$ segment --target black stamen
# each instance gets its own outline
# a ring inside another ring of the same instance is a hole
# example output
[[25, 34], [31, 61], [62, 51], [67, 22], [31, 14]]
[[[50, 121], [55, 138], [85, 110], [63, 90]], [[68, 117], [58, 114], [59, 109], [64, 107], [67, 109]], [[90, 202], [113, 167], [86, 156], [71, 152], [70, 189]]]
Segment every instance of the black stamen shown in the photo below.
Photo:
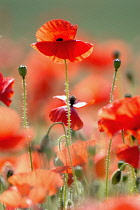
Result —
[[76, 97], [72, 95], [73, 96], [70, 96], [69, 100], [71, 108], [75, 103], [76, 99]]
[[59, 38], [57, 39], [55, 40], [57, 41], [63, 41], [63, 38]]

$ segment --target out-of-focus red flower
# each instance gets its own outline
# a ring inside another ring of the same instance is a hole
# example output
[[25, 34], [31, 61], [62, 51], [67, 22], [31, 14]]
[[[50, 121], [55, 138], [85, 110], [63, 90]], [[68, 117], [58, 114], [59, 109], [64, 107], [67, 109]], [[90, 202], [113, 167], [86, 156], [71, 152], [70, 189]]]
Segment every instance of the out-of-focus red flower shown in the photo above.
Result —
[[[75, 109], [76, 107], [77, 109], [83, 107], [87, 105], [95, 103], [94, 102], [94, 100], [92, 100], [88, 103], [84, 102], [81, 102], [77, 101], [75, 97], [73, 96], [71, 96], [69, 100], [70, 104], [71, 116], [70, 115], [71, 123], [71, 129], [76, 130], [78, 130], [82, 128], [83, 127], [83, 123], [79, 117]], [[67, 114], [67, 106], [65, 105], [66, 106], [61, 106], [52, 110], [51, 111], [49, 115], [49, 116], [51, 120], [51, 121], [56, 122], [62, 122], [67, 126], [68, 121]], [[64, 95], [60, 96], [56, 96], [53, 98], [57, 98], [64, 102], [66, 105], [66, 96]]]
[[[109, 101], [110, 89], [111, 85], [110, 82], [101, 76], [99, 75], [97, 75], [93, 74], [95, 75], [90, 75], [86, 77], [85, 77], [79, 82], [76, 85], [72, 91], [75, 94], [73, 95], [77, 95], [82, 101], [84, 99], [88, 101], [89, 100], [92, 98], [94, 98], [95, 101], [94, 104], [104, 103], [108, 101]], [[102, 85], [105, 88], [101, 88]]]
[[24, 208], [31, 207], [32, 205], [44, 202], [47, 195], [51, 196], [55, 194], [58, 190], [59, 188], [63, 186], [63, 181], [60, 175], [57, 173], [47, 170], [37, 169], [39, 170], [35, 170], [28, 173], [22, 173], [11, 176], [8, 180], [11, 185], [13, 185], [13, 187], [7, 190], [3, 193], [0, 196], [0, 202], [4, 204], [8, 207], [17, 208]]
[[140, 209], [139, 196], [135, 195], [137, 196], [127, 196], [115, 198], [111, 198], [106, 201], [102, 203], [101, 208], [98, 209], [111, 210], [122, 210], [120, 209], [127, 210], [138, 210]]
[[138, 161], [140, 161], [139, 157], [140, 159], [140, 154], [138, 146], [131, 146], [124, 144], [120, 144], [122, 145], [119, 145], [116, 151], [117, 156], [119, 160], [121, 160], [125, 161], [125, 162], [130, 164], [135, 168], [140, 168], [140, 162]]
[[[27, 146], [27, 140], [26, 135], [23, 129], [20, 129], [20, 116], [14, 110], [7, 107], [2, 107], [1, 105], [0, 110], [0, 144], [0, 148], [2, 151], [19, 149], [20, 147], [20, 149]], [[30, 131], [29, 133], [32, 135]]]
[[14, 78], [10, 77], [9, 77], [4, 78], [1, 72], [0, 75], [0, 101], [2, 101], [5, 105], [10, 106], [10, 105], [12, 101], [11, 99], [14, 93], [13, 88], [14, 82]]
[[0, 38], [0, 44], [1, 48], [0, 53], [0, 69], [3, 69], [3, 71], [7, 70], [6, 71], [10, 70], [11, 73], [11, 69], [12, 69], [18, 65], [21, 61], [22, 60], [24, 55], [23, 45], [23, 43], [21, 48], [21, 44], [16, 41], [10, 39], [5, 37], [6, 36], [4, 36]]
[[8, 209], [25, 208], [32, 207], [32, 205], [42, 203], [45, 201], [46, 193], [45, 189], [44, 188], [39, 186], [35, 187], [33, 187], [29, 185], [24, 184], [24, 185], [17, 187], [12, 187], [9, 189], [3, 192], [0, 196], [0, 202], [4, 204]]
[[60, 175], [59, 174], [49, 170], [38, 169], [33, 171], [32, 171], [28, 173], [24, 173], [16, 174], [10, 177], [8, 180], [10, 183], [11, 184], [18, 187], [22, 185], [29, 185], [34, 187], [41, 186], [45, 189], [48, 195], [51, 196], [55, 194], [58, 190], [59, 188], [63, 186], [63, 181]]
[[128, 98], [124, 98], [119, 100], [115, 100], [114, 102], [109, 104], [102, 108], [99, 112], [99, 117], [101, 117], [101, 118], [98, 123], [100, 131], [104, 131], [109, 135], [112, 137], [115, 133], [121, 130], [125, 130], [123, 131], [129, 130], [133, 132], [134, 131], [138, 131], [140, 128], [140, 96], [134, 96], [136, 97]]
[[[74, 143], [73, 144], [69, 146], [70, 154], [71, 156], [72, 166], [76, 166], [80, 165], [81, 166], [87, 163], [89, 156], [88, 149], [94, 147], [96, 143], [96, 141], [94, 140], [90, 140], [86, 141], [81, 141]], [[63, 149], [57, 153], [57, 154], [59, 158], [64, 164], [66, 166], [71, 166], [70, 158], [69, 157], [68, 148], [65, 148]]]
[[[29, 104], [34, 104], [34, 106], [29, 106], [28, 109], [28, 114], [31, 119], [37, 119], [43, 115], [44, 115], [44, 108], [45, 110], [48, 122], [48, 110], [52, 110], [52, 104], [53, 102], [51, 98], [55, 95], [58, 94], [58, 89], [60, 90], [60, 94], [62, 93], [63, 95], [63, 91], [64, 87], [63, 82], [65, 79], [65, 75], [63, 71], [65, 67], [61, 65], [58, 65], [50, 60], [43, 56], [39, 53], [35, 51], [32, 51], [27, 57], [25, 63], [28, 68], [28, 73], [26, 77], [27, 83], [27, 93], [28, 93], [30, 97], [27, 97], [28, 103]], [[79, 65], [80, 64], [73, 63], [69, 63], [69, 78], [71, 81], [78, 75]], [[20, 81], [20, 80], [16, 82], [16, 83]], [[20, 82], [19, 85], [21, 85]], [[40, 112], [37, 111], [40, 110]]]
[[38, 42], [32, 44], [32, 47], [40, 52], [45, 55], [50, 57], [55, 63], [64, 63], [64, 58], [66, 61], [75, 62], [80, 61], [90, 55], [93, 49], [93, 45], [79, 40], [74, 40], [77, 30], [78, 26], [77, 25], [73, 25], [68, 21], [66, 21], [61, 19], [57, 19], [55, 20], [49, 21], [39, 28], [36, 34], [36, 37]]
[[84, 201], [84, 203], [75, 209], [72, 210], [103, 210], [123, 210], [139, 210], [140, 208], [139, 195], [134, 195], [136, 196], [126, 196], [114, 198], [110, 198], [105, 201], [104, 201], [100, 203], [96, 201], [92, 200], [90, 200]]
[[125, 68], [128, 63], [129, 60], [129, 63], [132, 56], [132, 54], [130, 46], [125, 41], [121, 40], [117, 40], [113, 39], [115, 40], [108, 40], [102, 43], [95, 43], [96, 47], [93, 52], [92, 52], [90, 56], [89, 56], [81, 62], [84, 63], [86, 63], [91, 65], [95, 68], [92, 70], [98, 70], [99, 73], [100, 69], [102, 72], [113, 69], [112, 68], [112, 61], [113, 61], [115, 57], [114, 56], [116, 52], [119, 52], [120, 54], [119, 58], [121, 59], [122, 63], [122, 69], [124, 66]]

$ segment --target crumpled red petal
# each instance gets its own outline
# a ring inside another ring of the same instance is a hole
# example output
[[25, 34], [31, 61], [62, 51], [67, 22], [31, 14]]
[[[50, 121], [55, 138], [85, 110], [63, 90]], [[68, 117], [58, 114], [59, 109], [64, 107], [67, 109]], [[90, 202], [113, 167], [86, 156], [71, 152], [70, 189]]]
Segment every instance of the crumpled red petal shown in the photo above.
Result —
[[[67, 108], [66, 106], [62, 106], [57, 108], [56, 108], [52, 110], [51, 111], [49, 115], [51, 121], [56, 122], [63, 122], [67, 127], [68, 123], [67, 112]], [[70, 116], [71, 122], [71, 127], [70, 125], [71, 129], [72, 129], [76, 131], [77, 130], [79, 130], [83, 127], [83, 123], [77, 113], [73, 107], [71, 107], [71, 118]]]
[[77, 40], [69, 40], [67, 41], [55, 41], [51, 42], [49, 41], [45, 41], [34, 43], [31, 46], [38, 51], [43, 54], [50, 57], [51, 60], [56, 63], [64, 63], [64, 59], [68, 62], [77, 62], [81, 61], [85, 58], [90, 55], [93, 49], [93, 45], [89, 43]]
[[14, 78], [10, 77], [8, 77], [4, 78], [2, 74], [0, 72], [0, 101], [2, 101], [5, 105], [10, 106], [11, 102], [12, 102], [11, 97], [12, 97], [14, 93], [13, 88], [14, 82]]
[[36, 34], [37, 40], [38, 42], [43, 41], [56, 41], [56, 40], [61, 38], [64, 40], [62, 41], [74, 39], [75, 36], [77, 31], [78, 26], [77, 25], [73, 25], [68, 21], [67, 21], [60, 19], [55, 19], [57, 20], [52, 20], [47, 22], [39, 28]]
[[116, 152], [117, 156], [119, 160], [122, 160], [130, 164], [135, 168], [140, 168], [140, 167], [139, 163], [140, 164], [139, 160], [140, 154], [138, 146], [131, 146], [123, 144], [121, 145], [119, 145]]

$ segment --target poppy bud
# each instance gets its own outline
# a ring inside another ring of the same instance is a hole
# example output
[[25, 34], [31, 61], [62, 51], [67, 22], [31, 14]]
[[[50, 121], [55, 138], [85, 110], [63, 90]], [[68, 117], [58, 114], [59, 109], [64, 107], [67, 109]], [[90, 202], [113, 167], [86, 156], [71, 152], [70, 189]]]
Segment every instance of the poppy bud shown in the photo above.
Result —
[[128, 93], [127, 93], [123, 96], [126, 98], [132, 98], [132, 95]]
[[81, 166], [77, 166], [75, 169], [75, 174], [77, 178], [78, 179], [82, 178], [83, 174], [82, 167]]
[[[118, 168], [120, 169], [123, 164], [124, 164], [126, 163], [122, 160], [121, 159], [118, 163]], [[124, 170], [125, 169], [125, 165], [124, 167], [120, 170]]]
[[14, 171], [11, 169], [10, 168], [7, 172], [7, 178], [8, 178], [14, 174]]
[[62, 161], [57, 157], [54, 159], [54, 165], [57, 166], [63, 166], [64, 165]]
[[45, 135], [44, 137], [43, 135], [43, 139], [42, 137], [40, 144], [41, 150], [43, 153], [48, 146], [49, 148], [49, 135]]
[[129, 81], [129, 82], [133, 83], [134, 81], [134, 76], [132, 72], [131, 71], [127, 71], [126, 74], [126, 76]]
[[19, 73], [23, 78], [24, 79], [27, 73], [27, 67], [24, 65], [20, 65], [18, 68]]
[[118, 59], [120, 56], [120, 52], [117, 50], [116, 49], [113, 53], [113, 55], [114, 59]]
[[140, 177], [137, 177], [136, 181], [136, 185], [140, 190]]
[[115, 171], [112, 176], [111, 179], [112, 184], [115, 185], [119, 183], [121, 179], [122, 173], [123, 172], [119, 169]]
[[116, 71], [120, 66], [121, 64], [121, 60], [117, 58], [117, 59], [114, 60], [114, 67]]

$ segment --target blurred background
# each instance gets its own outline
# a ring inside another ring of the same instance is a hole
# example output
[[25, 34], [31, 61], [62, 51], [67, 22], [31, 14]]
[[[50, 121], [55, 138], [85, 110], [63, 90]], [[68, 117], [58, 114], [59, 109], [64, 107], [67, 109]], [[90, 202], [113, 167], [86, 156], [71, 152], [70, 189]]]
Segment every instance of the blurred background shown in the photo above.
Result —
[[140, 34], [139, 23], [140, 15], [139, 11], [140, 7], [140, 1], [138, 0], [130, 1], [132, 0], [119, 0], [115, 1], [111, 0], [105, 0], [107, 1], [100, 0], [96, 1], [96, 0], [58, 0], [60, 1], [53, 0], [49, 1], [45, 0], [0, 0], [1, 5], [0, 10], [0, 18], [1, 36], [8, 37], [18, 40], [24, 39], [28, 43], [32, 42], [35, 38], [35, 33], [38, 28], [44, 23], [50, 20], [59, 18], [68, 20], [74, 24], [78, 24], [81, 31], [83, 29], [86, 33], [91, 35], [93, 38], [97, 38], [102, 40], [110, 38], [120, 38], [132, 42], [137, 38], [139, 38]]
[[[30, 44], [36, 41], [35, 34], [39, 27], [49, 20], [56, 19], [62, 19], [70, 21], [73, 24], [78, 24], [78, 30], [76, 38], [89, 42], [94, 43], [94, 50], [92, 55], [87, 59], [77, 64], [70, 64], [70, 85], [72, 94], [76, 94], [77, 98], [81, 100], [87, 101], [93, 98], [95, 99], [95, 104], [94, 108], [95, 112], [94, 119], [96, 119], [99, 108], [108, 103], [113, 72], [113, 61], [115, 52], [120, 50], [120, 58], [122, 61], [120, 83], [117, 97], [123, 97], [125, 93], [139, 94], [139, 69], [140, 49], [139, 45], [140, 41], [140, 29], [139, 25], [140, 15], [140, 0], [119, 0], [115, 1], [111, 0], [57, 0], [0, 0], [0, 70], [4, 76], [11, 76], [15, 78], [15, 93], [11, 107], [22, 113], [20, 100], [22, 100], [21, 93], [21, 79], [17, 71], [18, 66], [22, 64], [27, 65], [28, 69], [27, 85], [28, 95], [29, 117], [44, 120], [50, 123], [48, 119], [49, 111], [56, 106], [56, 99], [51, 100], [54, 95], [64, 95], [64, 79], [63, 65], [56, 65], [49, 61], [49, 59], [32, 49]], [[83, 116], [88, 114], [83, 112]]]

